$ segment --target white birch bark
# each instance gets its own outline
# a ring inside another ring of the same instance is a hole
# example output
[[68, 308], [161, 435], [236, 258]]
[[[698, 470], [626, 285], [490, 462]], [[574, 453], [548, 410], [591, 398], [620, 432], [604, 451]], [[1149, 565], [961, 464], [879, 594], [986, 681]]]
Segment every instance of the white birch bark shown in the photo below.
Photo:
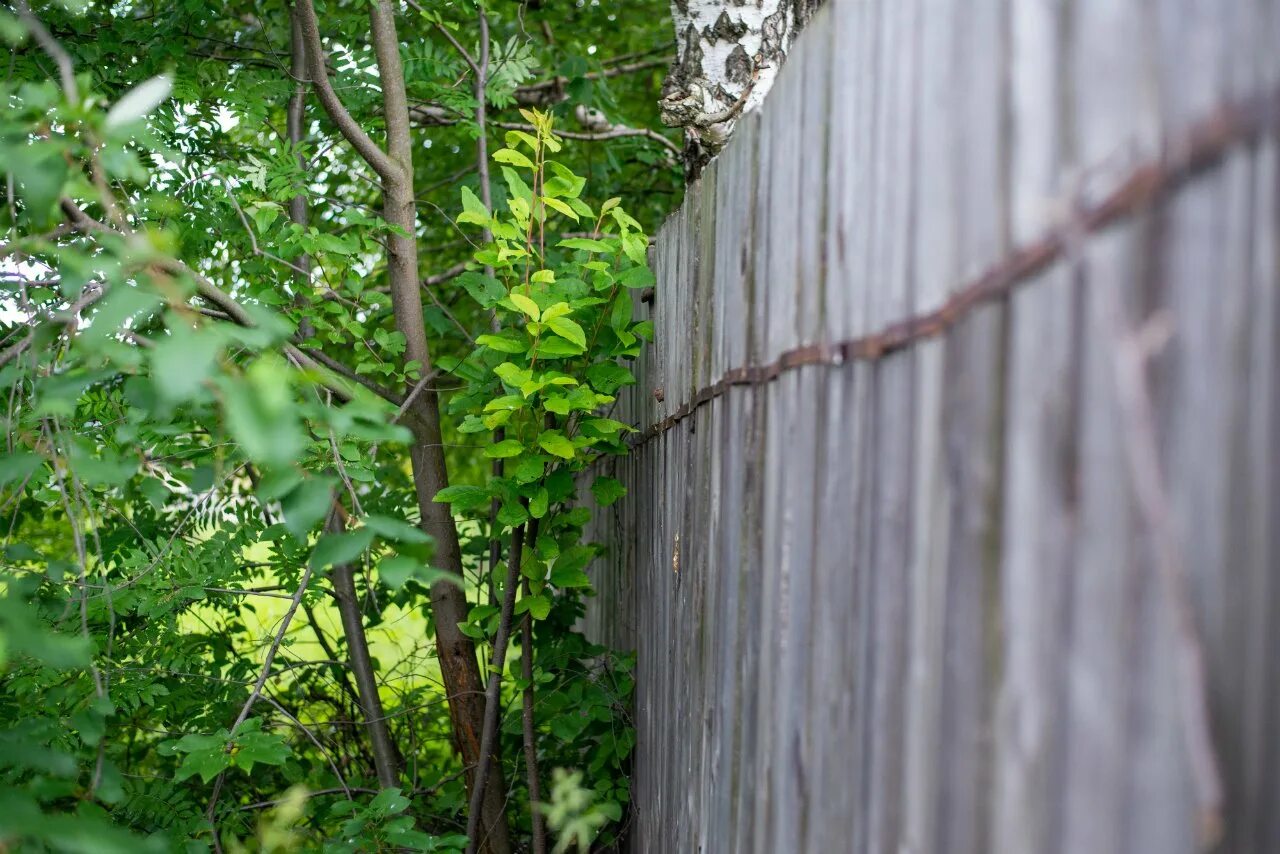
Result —
[[677, 43], [677, 56], [664, 83], [660, 105], [665, 125], [686, 129], [685, 157], [687, 174], [692, 178], [724, 146], [740, 116], [759, 105], [768, 91], [795, 37], [822, 0], [671, 0]]

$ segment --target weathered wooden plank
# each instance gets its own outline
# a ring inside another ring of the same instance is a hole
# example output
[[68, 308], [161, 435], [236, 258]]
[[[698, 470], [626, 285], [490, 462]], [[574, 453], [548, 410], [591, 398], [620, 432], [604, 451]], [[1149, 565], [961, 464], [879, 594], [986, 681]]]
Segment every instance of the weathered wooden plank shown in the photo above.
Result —
[[1138, 589], [1140, 566], [1134, 551], [1134, 530], [1139, 518], [1133, 508], [1123, 419], [1116, 381], [1116, 361], [1120, 356], [1110, 315], [1117, 310], [1134, 312], [1133, 283], [1139, 279], [1140, 232], [1132, 225], [1101, 237], [1091, 244], [1082, 263], [1087, 280], [1082, 338], [1081, 397], [1086, 402], [1079, 414], [1079, 471], [1080, 541], [1069, 573], [1070, 629], [1067, 644], [1065, 734], [1068, 749], [1064, 758], [1062, 850], [1069, 852], [1123, 852], [1128, 741], [1127, 731], [1132, 627], [1138, 616], [1134, 607], [1134, 591]]
[[[914, 350], [915, 403], [911, 438], [912, 472], [907, 589], [908, 626], [903, 745], [902, 822], [897, 849], [927, 851], [935, 835], [940, 755], [945, 746], [940, 743], [942, 640], [946, 601], [945, 564], [950, 536], [947, 506], [950, 501], [943, 459], [945, 340], [926, 341]], [[928, 311], [942, 304], [960, 278], [957, 249], [959, 201], [963, 166], [956, 146], [964, 97], [957, 98], [956, 77], [964, 68], [956, 35], [967, 12], [956, 3], [932, 3], [920, 20], [919, 74], [912, 211], [914, 238], [910, 247], [914, 312]]]
[[1280, 607], [1280, 582], [1274, 570], [1280, 563], [1280, 456], [1273, 450], [1274, 437], [1280, 433], [1280, 290], [1275, 286], [1280, 265], [1277, 237], [1280, 233], [1280, 172], [1277, 168], [1276, 142], [1272, 139], [1258, 150], [1254, 184], [1251, 304], [1252, 322], [1248, 381], [1252, 392], [1243, 446], [1253, 484], [1240, 538], [1240, 559], [1248, 568], [1248, 588], [1242, 619], [1249, 627], [1238, 664], [1247, 677], [1240, 699], [1242, 740], [1248, 746], [1240, 768], [1241, 788], [1238, 817], [1233, 827], [1240, 850], [1268, 850], [1280, 847], [1280, 824], [1269, 798], [1272, 763], [1280, 759], [1280, 749], [1272, 736], [1280, 722], [1280, 641], [1275, 615]]
[[951, 500], [948, 509], [947, 595], [942, 660], [938, 666], [943, 717], [938, 738], [943, 750], [938, 767], [938, 814], [935, 840], [930, 848], [944, 854], [977, 854], [992, 850], [989, 801], [994, 788], [992, 751], [995, 685], [1002, 666], [999, 575], [1003, 477], [1006, 358], [1005, 307], [991, 305], [961, 323], [947, 341], [945, 392], [947, 470]]
[[995, 791], [993, 800], [992, 850], [1001, 852], [1054, 851], [1060, 830], [1058, 775], [1061, 759], [1061, 721], [1066, 592], [1076, 533], [1076, 421], [1079, 407], [1075, 353], [1076, 301], [1072, 275], [1060, 267], [1037, 278], [1013, 298], [1010, 308], [1005, 476], [1000, 575], [1003, 640], [1002, 674], [994, 728]]
[[832, 4], [830, 15], [832, 34], [840, 59], [830, 68], [831, 112], [828, 128], [828, 190], [824, 235], [829, 283], [825, 293], [825, 312], [832, 339], [850, 338], [868, 331], [871, 323], [865, 312], [871, 273], [868, 248], [871, 242], [870, 189], [873, 170], [867, 167], [873, 157], [873, 123], [865, 120], [875, 102], [879, 3], [847, 2]]

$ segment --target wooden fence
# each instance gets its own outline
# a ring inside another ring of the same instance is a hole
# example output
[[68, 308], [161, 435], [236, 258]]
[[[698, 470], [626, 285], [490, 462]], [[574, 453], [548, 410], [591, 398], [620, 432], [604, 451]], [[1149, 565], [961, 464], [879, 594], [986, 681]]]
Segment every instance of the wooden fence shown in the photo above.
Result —
[[600, 593], [586, 622], [598, 637], [639, 651], [632, 849], [649, 852], [1087, 853], [1280, 852], [1280, 302], [1280, 1], [1253, 0], [832, 0], [803, 35], [762, 110], [750, 116], [657, 238], [656, 337], [619, 416], [645, 428], [618, 470], [631, 495], [598, 514], [593, 535], [610, 549], [592, 570]]

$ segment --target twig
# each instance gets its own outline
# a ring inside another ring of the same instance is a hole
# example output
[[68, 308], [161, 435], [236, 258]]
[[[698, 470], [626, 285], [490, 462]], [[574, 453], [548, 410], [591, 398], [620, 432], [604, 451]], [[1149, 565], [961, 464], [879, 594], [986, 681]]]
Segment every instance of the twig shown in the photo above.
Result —
[[[557, 100], [565, 100], [561, 93], [564, 86], [569, 82], [569, 78], [558, 76], [551, 79], [518, 87], [515, 91], [515, 96], [518, 102], [524, 105], [545, 105], [555, 96]], [[670, 65], [674, 58], [668, 55], [647, 60], [614, 65], [597, 72], [592, 72], [582, 75], [583, 79], [592, 80], [604, 79], [659, 67]]]
[[399, 409], [392, 419], [390, 423], [395, 424], [403, 417], [422, 390], [426, 388], [430, 382], [436, 378], [439, 374], [439, 370], [433, 369], [423, 376], [405, 398]]
[[1177, 668], [1176, 691], [1182, 729], [1197, 800], [1199, 841], [1204, 850], [1214, 848], [1222, 837], [1224, 792], [1219, 761], [1213, 739], [1203, 647], [1190, 595], [1190, 585], [1173, 520], [1164, 474], [1159, 459], [1156, 420], [1146, 372], [1152, 349], [1148, 344], [1162, 319], [1158, 314], [1144, 329], [1127, 331], [1121, 298], [1115, 285], [1104, 289], [1106, 319], [1116, 351], [1113, 367], [1125, 429], [1126, 458], [1141, 518], [1155, 550], [1155, 563], [1173, 623]]
[[421, 281], [423, 288], [430, 288], [456, 277], [466, 270], [469, 262], [463, 261], [455, 264], [441, 272], [424, 277]]
[[287, 710], [277, 701], [269, 695], [263, 695], [261, 698], [276, 709], [302, 731], [321, 753], [325, 758], [341, 788], [348, 800], [352, 800], [352, 791], [347, 785], [337, 765], [329, 752], [310, 729], [294, 715]]
[[66, 98], [71, 105], [79, 106], [79, 98], [72, 60], [67, 52], [33, 13], [27, 0], [17, 0], [16, 6], [18, 17], [44, 52], [50, 56], [58, 67], [61, 84]]
[[[609, 130], [596, 133], [555, 130], [556, 136], [571, 139], [585, 141], [604, 141], [621, 138], [632, 137], [644, 137], [659, 143], [675, 153], [681, 152], [679, 146], [661, 134], [648, 128], [635, 128], [623, 125], [615, 126]], [[494, 122], [495, 126], [507, 129], [530, 131], [535, 129], [530, 125], [521, 123], [503, 122]]]
[[307, 347], [298, 347], [300, 352], [329, 370], [343, 377], [364, 387], [385, 400], [397, 406], [401, 405], [404, 400], [403, 396], [365, 376], [356, 372], [341, 362], [329, 356], [319, 349]]
[[[304, 567], [299, 584], [282, 619], [279, 627], [266, 654], [261, 672], [249, 696], [229, 730], [232, 737], [247, 718], [252, 708], [261, 697], [266, 683], [271, 674], [272, 664], [288, 629], [305, 593], [313, 571], [313, 564], [309, 559]], [[225, 776], [225, 771], [218, 775], [206, 812], [206, 818], [212, 822]]]

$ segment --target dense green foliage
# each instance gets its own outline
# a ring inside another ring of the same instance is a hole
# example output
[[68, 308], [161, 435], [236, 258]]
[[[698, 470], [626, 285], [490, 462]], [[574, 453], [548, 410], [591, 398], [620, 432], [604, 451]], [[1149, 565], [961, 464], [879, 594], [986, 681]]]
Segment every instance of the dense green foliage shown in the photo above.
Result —
[[[396, 13], [413, 128], [414, 235], [386, 223], [378, 176], [338, 132], [299, 74], [290, 7], [273, 3], [127, 3], [51, 4], [0, 12], [0, 36], [14, 46], [0, 89], [0, 229], [0, 380], [6, 441], [0, 452], [0, 849], [73, 851], [206, 850], [460, 850], [467, 844], [468, 781], [437, 657], [434, 600], [457, 584], [469, 602], [463, 629], [485, 665], [507, 646], [495, 748], [515, 848], [530, 844], [541, 799], [562, 849], [613, 839], [626, 827], [632, 658], [590, 643], [573, 629], [591, 592], [587, 505], [625, 500], [625, 485], [588, 471], [600, 455], [625, 453], [628, 428], [608, 413], [652, 327], [633, 318], [633, 298], [650, 285], [646, 233], [678, 199], [681, 177], [669, 143], [650, 129], [668, 36], [665, 2], [407, 4]], [[317, 6], [332, 84], [352, 118], [376, 141], [387, 131], [366, 1]], [[404, 305], [392, 304], [388, 247], [398, 236], [416, 241], [431, 365], [406, 357]], [[450, 488], [424, 497], [416, 403], [438, 393]], [[368, 640], [397, 786], [382, 785], [353, 645]], [[461, 576], [439, 565], [423, 516], [431, 500], [451, 507], [461, 541]], [[529, 697], [542, 797], [528, 793], [521, 705]], [[493, 179], [485, 188], [477, 150], [480, 72]], [[344, 578], [354, 580], [353, 610], [361, 639], [341, 614]]]

